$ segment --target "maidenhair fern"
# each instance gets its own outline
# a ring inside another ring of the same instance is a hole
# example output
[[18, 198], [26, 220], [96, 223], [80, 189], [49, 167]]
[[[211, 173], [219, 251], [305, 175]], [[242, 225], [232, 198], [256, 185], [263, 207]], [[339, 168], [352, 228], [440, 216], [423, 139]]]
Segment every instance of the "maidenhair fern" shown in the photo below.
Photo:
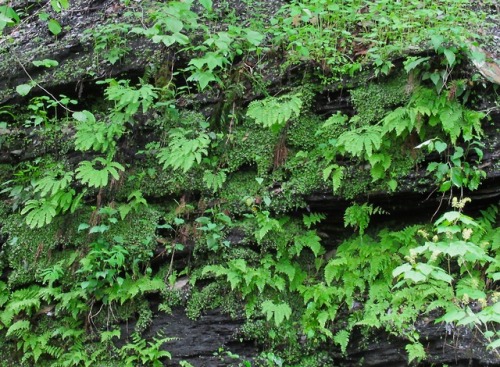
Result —
[[208, 127], [208, 123], [200, 123], [202, 131], [196, 131], [191, 129], [179, 128], [171, 130], [169, 137], [169, 142], [168, 147], [161, 149], [157, 156], [164, 169], [168, 168], [181, 169], [184, 173], [190, 170], [195, 163], [200, 164], [203, 156], [208, 155], [208, 149], [211, 141], [209, 135], [205, 132], [205, 128]]
[[158, 97], [155, 87], [142, 81], [139, 88], [131, 87], [128, 80], [122, 80], [108, 79], [104, 82], [109, 83], [105, 93], [109, 101], [114, 101], [116, 110], [121, 111], [127, 116], [133, 116], [142, 106], [142, 113], [146, 113], [153, 103]]
[[97, 122], [94, 115], [88, 111], [81, 111], [73, 114], [73, 117], [79, 122], [76, 126], [75, 143], [75, 147], [77, 150], [84, 151], [93, 150], [98, 152], [107, 153], [114, 151], [116, 144], [116, 140], [120, 138], [125, 132], [125, 128], [122, 123], [115, 121], [109, 123], [101, 122], [102, 121]]
[[339, 152], [344, 154], [347, 153], [355, 157], [362, 158], [366, 158], [372, 155], [373, 152], [379, 150], [382, 144], [382, 128], [379, 126], [373, 126], [366, 126], [342, 133], [338, 138], [337, 145]]
[[286, 95], [278, 97], [269, 97], [263, 100], [255, 101], [251, 102], [247, 111], [247, 116], [254, 119], [259, 124], [269, 128], [277, 133], [286, 123], [289, 119], [298, 117], [301, 111], [302, 106], [301, 93], [290, 95]]
[[[111, 161], [99, 157], [91, 161], [82, 161], [76, 171], [76, 178], [80, 180], [84, 184], [88, 185], [90, 187], [100, 188], [108, 186], [110, 174], [114, 180], [119, 180], [119, 171], [124, 171], [125, 169], [120, 163]], [[98, 169], [94, 168], [97, 163], [103, 168]]]

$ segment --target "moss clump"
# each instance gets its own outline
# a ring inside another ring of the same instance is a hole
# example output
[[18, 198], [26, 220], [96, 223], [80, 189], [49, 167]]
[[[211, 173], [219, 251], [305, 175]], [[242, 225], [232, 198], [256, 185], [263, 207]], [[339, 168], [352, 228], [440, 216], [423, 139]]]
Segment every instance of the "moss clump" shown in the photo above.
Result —
[[383, 118], [390, 108], [403, 104], [408, 101], [409, 97], [407, 90], [407, 79], [404, 75], [400, 73], [388, 81], [377, 83], [370, 82], [364, 86], [351, 90], [351, 99], [357, 112], [357, 120], [360, 125], [370, 124], [378, 121]]
[[222, 281], [216, 281], [207, 285], [200, 290], [195, 288], [186, 306], [186, 315], [192, 319], [196, 319], [201, 316], [202, 312], [208, 310], [212, 310], [220, 307], [222, 311], [229, 314], [233, 317], [235, 317], [243, 310], [242, 305], [240, 300], [238, 300], [236, 292], [232, 292], [225, 281], [221, 280]]
[[288, 128], [286, 140], [287, 146], [296, 151], [301, 150], [305, 150], [309, 151], [314, 149], [319, 145], [323, 143], [327, 143], [329, 139], [337, 137], [338, 135], [331, 131], [322, 131], [321, 134], [316, 134], [324, 122], [320, 116], [307, 113], [309, 114], [302, 115], [296, 120], [293, 121]]
[[266, 189], [263, 185], [259, 185], [256, 179], [258, 176], [255, 171], [239, 171], [229, 176], [219, 194], [221, 206], [229, 210], [233, 214], [239, 214], [249, 210], [248, 206], [245, 199], [249, 199], [251, 203], [256, 198], [262, 198], [262, 196], [266, 194]]
[[81, 243], [83, 240], [83, 234], [78, 235], [70, 229], [75, 220], [75, 216], [68, 216], [55, 218], [52, 223], [42, 228], [32, 229], [25, 224], [24, 219], [20, 214], [12, 214], [5, 219], [1, 232], [9, 237], [0, 257], [5, 261], [12, 270], [12, 272], [9, 277], [9, 284], [12, 286], [17, 286], [29, 283], [35, 281], [37, 273], [69, 255], [73, 251], [63, 251], [63, 247], [71, 243]]
[[239, 168], [243, 166], [256, 166], [258, 177], [265, 175], [272, 169], [274, 157], [274, 151], [280, 137], [271, 132], [267, 129], [260, 127], [254, 123], [247, 121], [240, 126], [236, 127], [229, 137], [227, 144], [221, 144], [220, 151], [218, 152], [221, 157], [221, 161], [226, 164], [230, 172], [234, 172]]

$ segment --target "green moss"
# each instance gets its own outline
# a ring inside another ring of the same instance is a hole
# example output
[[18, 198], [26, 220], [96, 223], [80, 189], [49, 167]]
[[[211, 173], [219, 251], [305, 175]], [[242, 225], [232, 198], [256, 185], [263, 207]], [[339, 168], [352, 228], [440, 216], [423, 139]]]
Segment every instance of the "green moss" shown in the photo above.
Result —
[[17, 286], [29, 283], [35, 281], [37, 273], [41, 270], [46, 268], [72, 253], [64, 249], [68, 244], [82, 241], [82, 235], [78, 235], [71, 230], [67, 231], [74, 218], [69, 216], [56, 218], [52, 223], [42, 228], [35, 229], [31, 229], [25, 224], [24, 219], [20, 214], [12, 214], [5, 219], [4, 225], [1, 229], [2, 233], [8, 235], [9, 239], [4, 247], [2, 251], [2, 258], [12, 270], [9, 279], [10, 286]]
[[228, 139], [226, 144], [222, 144], [218, 153], [221, 157], [221, 161], [226, 164], [230, 172], [235, 172], [239, 167], [246, 166], [256, 167], [258, 177], [264, 176], [272, 169], [274, 157], [274, 152], [280, 137], [261, 127], [250, 121], [246, 121], [242, 125], [235, 127]]
[[[71, 255], [75, 248], [83, 249], [94, 238], [83, 231], [78, 233], [77, 229], [80, 223], [88, 223], [92, 212], [91, 208], [87, 207], [81, 209], [73, 215], [67, 215], [54, 218], [53, 222], [41, 228], [31, 229], [25, 224], [24, 219], [20, 214], [7, 215], [0, 232], [10, 237], [1, 253], [0, 260], [13, 269], [9, 277], [9, 282], [13, 287], [29, 283], [36, 280], [38, 273], [42, 270]], [[105, 233], [105, 237], [111, 242], [115, 236], [121, 237], [132, 257], [147, 259], [151, 256], [151, 252], [156, 246], [154, 239], [157, 224], [161, 216], [160, 212], [152, 208], [144, 208], [138, 212], [132, 212], [123, 220], [114, 225]]]
[[316, 135], [317, 130], [319, 129], [324, 121], [321, 117], [313, 114], [306, 114], [301, 116], [292, 122], [288, 128], [286, 140], [287, 146], [295, 150], [312, 150], [322, 143], [326, 143], [331, 138], [336, 137], [331, 134], [326, 134]]
[[211, 283], [200, 289], [194, 289], [189, 300], [188, 301], [186, 309], [186, 315], [193, 320], [199, 318], [204, 311], [216, 309], [220, 307], [222, 311], [229, 314], [233, 317], [236, 317], [242, 310], [242, 305], [240, 300], [238, 300], [236, 292], [232, 292], [225, 281], [222, 280]]
[[266, 189], [263, 185], [259, 185], [256, 179], [258, 177], [255, 171], [239, 171], [228, 176], [227, 180], [219, 194], [221, 205], [221, 207], [229, 210], [233, 214], [237, 214], [247, 212], [249, 208], [246, 202], [247, 197], [251, 202], [256, 198], [262, 198], [266, 193]]
[[390, 108], [404, 104], [409, 99], [409, 94], [407, 91], [407, 77], [401, 73], [387, 81], [381, 82], [369, 82], [362, 86], [350, 91], [352, 101], [357, 112], [358, 120], [360, 125], [371, 124], [376, 122], [383, 118]]

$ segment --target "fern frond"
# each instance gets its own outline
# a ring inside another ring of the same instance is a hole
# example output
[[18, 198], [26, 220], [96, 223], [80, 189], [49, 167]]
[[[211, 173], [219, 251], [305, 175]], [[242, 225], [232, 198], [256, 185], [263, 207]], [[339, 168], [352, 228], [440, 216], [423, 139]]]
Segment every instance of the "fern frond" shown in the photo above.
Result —
[[65, 190], [69, 185], [72, 180], [73, 172], [55, 172], [57, 173], [48, 174], [44, 177], [34, 183], [34, 191], [40, 193], [40, 197], [44, 197], [48, 195], [51, 196], [55, 195], [57, 192]]
[[292, 310], [288, 304], [284, 302], [285, 303], [276, 304], [269, 300], [267, 300], [262, 303], [262, 310], [266, 315], [267, 320], [269, 321], [274, 318], [274, 322], [277, 327], [286, 319], [288, 320], [291, 316]]
[[[119, 171], [124, 171], [125, 169], [120, 163], [107, 160], [103, 158], [99, 157], [90, 162], [91, 161], [85, 161], [81, 162], [79, 166], [76, 170], [77, 173], [76, 178], [80, 180], [83, 184], [87, 184], [90, 188], [91, 187], [99, 188], [108, 186], [109, 176], [110, 174], [115, 180], [119, 179]], [[102, 169], [98, 169], [94, 168], [95, 163], [99, 163], [102, 167]]]
[[251, 102], [248, 107], [247, 116], [255, 120], [256, 123], [272, 129], [273, 131], [277, 131], [286, 124], [286, 122], [292, 118], [297, 118], [300, 114], [302, 106], [301, 93], [292, 95], [288, 95], [277, 97], [269, 97], [263, 100]]
[[169, 136], [170, 140], [168, 147], [161, 149], [157, 156], [157, 157], [165, 170], [168, 166], [174, 169], [182, 169], [184, 173], [190, 170], [196, 161], [200, 165], [203, 156], [208, 155], [208, 150], [210, 143], [210, 137], [205, 131], [198, 132], [194, 138], [187, 138], [194, 133], [192, 130], [188, 130], [181, 128], [172, 130]]
[[7, 331], [6, 336], [14, 335], [20, 337], [29, 330], [30, 330], [31, 325], [29, 320], [19, 320], [14, 323], [9, 327]]
[[311, 213], [308, 215], [303, 214], [303, 222], [305, 226], [309, 229], [314, 225], [320, 222], [326, 218], [326, 217], [324, 214], [320, 213]]
[[373, 151], [380, 149], [382, 142], [382, 127], [378, 126], [366, 126], [342, 133], [337, 140], [337, 146], [341, 152], [345, 152], [355, 157], [363, 158], [364, 156], [368, 157], [372, 155]]
[[21, 212], [22, 216], [26, 214], [26, 222], [30, 228], [40, 228], [50, 223], [57, 214], [57, 204], [52, 200], [45, 198], [35, 200], [28, 200], [25, 206]]
[[207, 170], [207, 171], [204, 172], [203, 179], [208, 189], [212, 189], [214, 193], [218, 191], [222, 186], [226, 180], [227, 178], [226, 174], [224, 170], [221, 170], [215, 173], [211, 173], [213, 172]]

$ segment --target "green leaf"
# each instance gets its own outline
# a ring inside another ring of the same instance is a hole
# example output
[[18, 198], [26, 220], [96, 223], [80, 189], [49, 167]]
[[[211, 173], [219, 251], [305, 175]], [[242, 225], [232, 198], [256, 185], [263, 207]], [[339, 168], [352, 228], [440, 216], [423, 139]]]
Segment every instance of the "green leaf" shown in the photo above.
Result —
[[37, 200], [28, 200], [24, 208], [21, 212], [22, 215], [26, 214], [26, 222], [30, 228], [40, 228], [47, 224], [49, 224], [52, 220], [57, 214], [57, 204], [52, 201], [48, 199], [41, 199]]
[[20, 20], [19, 16], [15, 10], [12, 7], [3, 5], [1, 6], [0, 7], [0, 32], [7, 26], [11, 26], [19, 22], [20, 22]]
[[416, 68], [416, 67], [424, 62], [428, 61], [431, 58], [429, 57], [420, 57], [422, 58], [409, 57], [404, 63], [404, 68], [407, 73]]
[[198, 71], [194, 73], [186, 80], [189, 81], [194, 81], [198, 82], [200, 86], [200, 90], [202, 91], [207, 87], [210, 82], [214, 81], [218, 81], [218, 79], [212, 71]]
[[405, 348], [408, 353], [408, 363], [410, 363], [414, 360], [420, 361], [426, 358], [427, 356], [426, 352], [422, 344], [417, 342], [412, 344], [408, 344]]
[[447, 146], [447, 144], [441, 141], [436, 141], [434, 144], [434, 146], [437, 152], [440, 153], [441, 153], [446, 150]]
[[261, 44], [265, 37], [265, 35], [259, 32], [248, 29], [245, 29], [245, 37], [248, 42], [254, 46], [257, 46]]
[[6, 336], [9, 336], [13, 334], [16, 335], [21, 335], [29, 331], [30, 329], [30, 322], [27, 320], [19, 320], [12, 324], [7, 331]]
[[60, 26], [59, 22], [54, 19], [50, 19], [48, 22], [48, 27], [51, 33], [57, 36], [58, 35], [61, 33], [62, 29], [61, 24]]
[[29, 84], [21, 84], [16, 87], [16, 92], [22, 96], [26, 96], [31, 90], [33, 86]]
[[451, 67], [454, 65], [456, 58], [455, 54], [452, 50], [448, 49], [445, 49], [444, 52], [444, 54], [447, 60], [448, 65]]
[[308, 215], [304, 214], [303, 215], [303, 222], [305, 226], [309, 229], [314, 225], [320, 222], [326, 218], [327, 217], [323, 214], [319, 213], [312, 213]]
[[345, 355], [349, 341], [350, 333], [348, 330], [339, 330], [335, 335], [333, 339], [335, 343], [339, 345], [341, 348], [341, 352]]
[[256, 123], [270, 128], [275, 131], [281, 129], [291, 118], [298, 117], [301, 111], [302, 106], [301, 93], [291, 95], [286, 95], [279, 97], [269, 97], [263, 100], [250, 102], [247, 112], [247, 116], [255, 120]]
[[77, 231], [79, 232], [86, 229], [90, 228], [90, 225], [86, 223], [81, 223], [78, 227]]
[[69, 7], [69, 0], [50, 0], [51, 5], [53, 10], [58, 13], [62, 11], [62, 9], [68, 9]]
[[378, 126], [366, 126], [345, 132], [340, 135], [337, 141], [337, 146], [341, 152], [343, 151], [353, 156], [363, 158], [366, 153], [366, 157], [370, 157], [374, 151], [376, 151], [381, 147], [382, 141], [382, 127]]
[[86, 110], [85, 110], [78, 112], [74, 112], [72, 116], [73, 116], [74, 119], [80, 122], [89, 122], [94, 123], [97, 121], [96, 120], [93, 114], [90, 112]]
[[392, 275], [395, 278], [402, 274], [412, 270], [412, 266], [410, 264], [406, 263], [404, 264], [399, 266], [393, 270]]
[[410, 270], [405, 272], [404, 277], [406, 279], [408, 279], [416, 283], [425, 281], [427, 278], [426, 276], [419, 271]]
[[290, 307], [287, 303], [275, 304], [272, 301], [268, 300], [262, 303], [262, 310], [266, 315], [268, 322], [274, 317], [275, 326], [279, 326], [286, 318], [287, 320], [290, 318], [292, 311]]
[[44, 60], [37, 60], [32, 62], [34, 66], [38, 67], [43, 66], [48, 68], [56, 66], [60, 65], [59, 64], [56, 60], [46, 59], [42, 59]]
[[212, 11], [212, 0], [199, 0], [200, 4], [208, 11]]

